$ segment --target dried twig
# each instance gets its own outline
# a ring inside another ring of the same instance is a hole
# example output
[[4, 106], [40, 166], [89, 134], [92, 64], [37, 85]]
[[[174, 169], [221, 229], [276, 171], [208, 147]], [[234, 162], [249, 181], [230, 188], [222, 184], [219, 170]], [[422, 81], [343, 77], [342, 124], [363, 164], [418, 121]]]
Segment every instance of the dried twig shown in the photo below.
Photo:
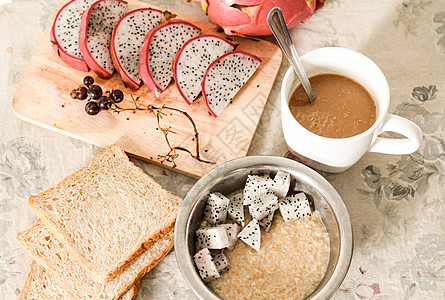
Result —
[[[198, 161], [203, 163], [214, 164], [216, 163], [200, 158], [199, 135], [195, 122], [187, 112], [174, 107], [163, 105], [159, 107], [152, 105], [148, 105], [145, 107], [141, 107], [138, 103], [139, 97], [133, 98], [135, 97], [131, 96], [134, 106], [133, 108], [123, 108], [119, 106], [115, 103], [113, 103], [109, 110], [113, 112], [119, 113], [123, 111], [131, 111], [135, 112], [139, 110], [142, 111], [147, 111], [151, 113], [156, 116], [157, 122], [158, 127], [156, 128], [163, 132], [165, 140], [169, 148], [169, 152], [163, 155], [158, 155], [158, 159], [163, 163], [165, 162], [169, 162], [173, 164], [174, 169], [177, 165], [175, 160], [179, 157], [178, 151], [186, 152], [192, 157]], [[195, 144], [195, 154], [188, 149], [180, 146], [172, 146], [168, 137], [168, 133], [176, 134], [176, 132], [171, 129], [171, 126], [166, 127], [162, 127], [160, 123], [162, 118], [167, 115], [166, 110], [177, 112], [184, 116], [188, 119], [192, 126], [194, 131], [194, 137], [192, 140]]]

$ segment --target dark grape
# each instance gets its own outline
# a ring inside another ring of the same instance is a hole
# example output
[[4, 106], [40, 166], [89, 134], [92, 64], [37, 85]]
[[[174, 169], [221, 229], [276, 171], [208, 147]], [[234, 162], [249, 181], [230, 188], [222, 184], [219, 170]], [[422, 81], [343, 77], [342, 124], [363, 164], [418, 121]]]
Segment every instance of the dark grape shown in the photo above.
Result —
[[77, 89], [73, 89], [70, 93], [71, 98], [76, 99], [77, 97]]
[[121, 90], [115, 89], [117, 90], [112, 90], [112, 92], [110, 96], [111, 100], [116, 103], [120, 103], [123, 100], [124, 96], [123, 92]]
[[87, 89], [84, 87], [80, 87], [78, 91], [77, 90], [76, 98], [79, 100], [85, 100], [87, 97]]
[[84, 85], [88, 87], [90, 87], [93, 83], [94, 85], [94, 79], [90, 76], [86, 76], [83, 80]]
[[96, 102], [90, 101], [86, 103], [85, 108], [86, 113], [90, 115], [94, 115], [98, 114], [100, 110], [99, 107]]
[[106, 110], [110, 108], [111, 104], [108, 97], [106, 96], [102, 96], [98, 99], [97, 104], [100, 109]]
[[102, 95], [102, 88], [100, 86], [96, 85], [91, 85], [88, 89], [88, 96], [91, 98], [95, 100], [99, 99]]

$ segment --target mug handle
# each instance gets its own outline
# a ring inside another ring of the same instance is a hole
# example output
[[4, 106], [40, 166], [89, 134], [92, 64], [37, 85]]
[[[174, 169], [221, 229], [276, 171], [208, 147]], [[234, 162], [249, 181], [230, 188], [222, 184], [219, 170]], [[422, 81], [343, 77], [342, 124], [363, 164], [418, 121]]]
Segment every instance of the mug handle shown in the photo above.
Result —
[[372, 152], [390, 154], [398, 154], [400, 155], [413, 153], [418, 150], [423, 137], [423, 134], [421, 130], [415, 123], [397, 115], [389, 114], [379, 134], [385, 132], [394, 132], [402, 135], [406, 138], [385, 138], [377, 137], [370, 149], [367, 151]]

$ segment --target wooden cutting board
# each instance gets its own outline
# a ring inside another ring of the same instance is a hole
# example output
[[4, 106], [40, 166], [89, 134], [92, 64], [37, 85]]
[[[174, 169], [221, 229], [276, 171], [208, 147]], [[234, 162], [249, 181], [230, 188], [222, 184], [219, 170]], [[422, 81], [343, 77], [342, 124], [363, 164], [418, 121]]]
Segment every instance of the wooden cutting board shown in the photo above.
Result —
[[[199, 178], [214, 167], [226, 161], [246, 155], [254, 133], [281, 63], [282, 55], [280, 49], [270, 42], [237, 37], [233, 38], [239, 45], [237, 49], [259, 56], [263, 61], [258, 70], [218, 118], [210, 116], [201, 96], [190, 106], [182, 99], [173, 82], [156, 100], [144, 85], [137, 92], [125, 88], [118, 74], [107, 80], [98, 78], [91, 72], [87, 73], [71, 69], [60, 60], [51, 46], [49, 34], [56, 12], [68, 1], [62, 0], [59, 4], [39, 43], [13, 98], [12, 106], [17, 116], [26, 121], [102, 147], [115, 143], [119, 144], [131, 155], [193, 177]], [[202, 161], [197, 160], [197, 141], [192, 122], [183, 113], [168, 109], [161, 109], [162, 118], [158, 120], [156, 114], [159, 110], [151, 111], [124, 111], [119, 113], [108, 111], [102, 111], [96, 116], [87, 115], [84, 110], [86, 101], [72, 100], [69, 94], [72, 89], [78, 86], [86, 75], [91, 75], [104, 90], [120, 89], [126, 94], [122, 106], [128, 108], [135, 107], [130, 95], [139, 97], [138, 106], [145, 107], [150, 104], [159, 107], [164, 105], [178, 109], [187, 113], [196, 125], [199, 141], [199, 154]], [[189, 21], [202, 29], [202, 34], [215, 34], [224, 36], [214, 24], [178, 14], [177, 18]], [[137, 1], [128, 1], [128, 10], [144, 7], [156, 7]], [[170, 145], [166, 143], [166, 132]], [[169, 149], [176, 148], [176, 152]], [[176, 147], [189, 151], [180, 150]]]

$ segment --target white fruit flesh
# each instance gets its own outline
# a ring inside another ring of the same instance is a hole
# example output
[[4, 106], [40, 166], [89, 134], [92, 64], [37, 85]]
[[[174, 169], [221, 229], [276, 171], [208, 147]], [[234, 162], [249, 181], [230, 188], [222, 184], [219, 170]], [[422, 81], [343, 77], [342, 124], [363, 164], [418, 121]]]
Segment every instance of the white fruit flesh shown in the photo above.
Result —
[[161, 91], [164, 91], [170, 82], [173, 74], [172, 67], [173, 59], [176, 53], [183, 45], [186, 41], [195, 36], [199, 35], [200, 30], [193, 26], [182, 23], [171, 23], [170, 25], [162, 27], [154, 33], [148, 49], [147, 62], [148, 60], [149, 70], [154, 81]]
[[55, 38], [59, 47], [68, 54], [72, 56], [77, 58], [82, 59], [82, 55], [79, 48], [79, 34], [81, 19], [81, 14], [89, 8], [89, 6], [96, 0], [78, 0], [69, 2], [58, 15], [54, 23], [54, 32]]
[[209, 109], [213, 115], [218, 116], [226, 107], [234, 97], [255, 72], [261, 63], [260, 59], [241, 51], [233, 51], [222, 56], [212, 63], [207, 70], [202, 83], [202, 90], [204, 98]]
[[86, 38], [87, 48], [96, 64], [106, 71], [107, 73], [112, 74], [114, 70], [114, 66], [112, 62], [111, 54], [109, 49], [112, 35], [113, 26], [125, 13], [127, 9], [126, 3], [120, 1], [110, 0], [105, 0], [95, 4], [88, 20], [87, 36]]
[[306, 216], [311, 216], [311, 211], [309, 202], [305, 194], [301, 192], [297, 194], [289, 196], [280, 201], [279, 202], [279, 209], [284, 221], [286, 222], [289, 221], [302, 218]]
[[162, 12], [157, 10], [143, 9], [128, 13], [122, 18], [114, 30], [114, 44], [115, 54], [122, 69], [133, 82], [140, 82], [139, 71], [139, 53], [145, 37], [148, 32], [160, 23]]
[[218, 36], [210, 35], [200, 35], [200, 36], [190, 39], [178, 52], [173, 68], [175, 81], [178, 88], [184, 98], [188, 103], [192, 103], [198, 96], [201, 92], [201, 83], [204, 77], [205, 72], [210, 64], [220, 56], [234, 49], [234, 45], [225, 39]]
[[260, 241], [261, 237], [260, 228], [258, 221], [256, 219], [252, 219], [250, 223], [238, 234], [238, 238], [251, 247], [257, 251], [261, 250], [260, 249]]

